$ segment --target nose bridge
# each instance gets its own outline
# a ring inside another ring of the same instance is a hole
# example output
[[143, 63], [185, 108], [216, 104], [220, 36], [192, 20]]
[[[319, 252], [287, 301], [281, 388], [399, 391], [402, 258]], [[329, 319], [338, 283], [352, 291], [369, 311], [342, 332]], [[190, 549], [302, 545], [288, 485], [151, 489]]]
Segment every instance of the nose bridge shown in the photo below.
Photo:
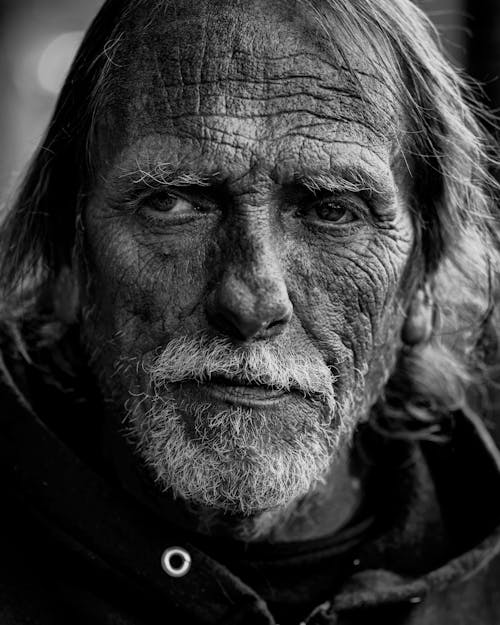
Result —
[[268, 289], [272, 285], [283, 281], [282, 255], [277, 238], [272, 230], [269, 212], [258, 208], [248, 208], [244, 210], [238, 209], [233, 222], [234, 226], [229, 237], [227, 260], [227, 271], [243, 283], [257, 296], [259, 291]]
[[227, 233], [224, 257], [224, 266], [220, 282], [214, 295], [214, 303], [211, 316], [218, 326], [241, 339], [264, 338], [283, 331], [291, 317], [292, 306], [288, 297], [283, 265], [283, 252], [280, 248], [279, 238], [273, 227], [270, 212], [262, 202], [250, 202], [248, 197], [240, 198], [232, 213]]

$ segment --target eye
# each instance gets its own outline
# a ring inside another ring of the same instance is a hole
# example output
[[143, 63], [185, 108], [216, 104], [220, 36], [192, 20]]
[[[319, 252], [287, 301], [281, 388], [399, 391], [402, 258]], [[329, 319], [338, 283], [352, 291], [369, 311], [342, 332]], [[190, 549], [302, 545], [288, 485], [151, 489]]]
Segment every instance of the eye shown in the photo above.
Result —
[[359, 214], [361, 209], [358, 205], [362, 200], [355, 201], [351, 199], [337, 197], [332, 198], [330, 197], [313, 203], [309, 208], [308, 213], [309, 218], [316, 219], [338, 225], [348, 225], [360, 220]]
[[142, 212], [147, 216], [159, 218], [166, 217], [164, 218], [186, 217], [193, 216], [197, 214], [209, 212], [210, 208], [196, 202], [191, 201], [185, 197], [170, 192], [168, 193], [159, 193], [149, 196], [143, 201]]
[[161, 194], [154, 195], [146, 199], [144, 203], [146, 209], [158, 212], [176, 214], [183, 213], [195, 209], [189, 201], [184, 198], [169, 193], [167, 194]]

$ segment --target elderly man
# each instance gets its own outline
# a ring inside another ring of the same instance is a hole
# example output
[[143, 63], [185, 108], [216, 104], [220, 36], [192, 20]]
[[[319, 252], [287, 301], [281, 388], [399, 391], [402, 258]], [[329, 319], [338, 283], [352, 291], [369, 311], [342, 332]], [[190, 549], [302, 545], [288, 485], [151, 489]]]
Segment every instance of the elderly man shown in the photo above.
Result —
[[494, 231], [488, 146], [465, 85], [441, 55], [425, 17], [407, 0], [136, 0], [109, 0], [90, 28], [61, 95], [51, 126], [2, 229], [2, 402], [0, 440], [2, 499], [0, 618], [1, 624], [252, 624], [498, 624], [500, 620], [500, 457], [470, 402], [474, 389], [486, 389], [487, 364], [496, 355], [493, 297], [498, 259]]

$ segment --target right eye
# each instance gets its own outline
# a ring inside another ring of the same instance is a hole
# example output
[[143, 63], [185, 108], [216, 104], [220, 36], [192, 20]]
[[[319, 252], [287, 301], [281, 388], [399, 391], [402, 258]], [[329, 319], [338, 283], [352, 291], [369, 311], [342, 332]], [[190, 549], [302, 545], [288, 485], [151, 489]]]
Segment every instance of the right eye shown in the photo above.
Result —
[[215, 208], [207, 202], [193, 201], [186, 196], [171, 192], [153, 194], [143, 199], [141, 203], [142, 204], [141, 211], [145, 216], [156, 220], [170, 221], [174, 222], [178, 219], [182, 221], [212, 212]]
[[197, 212], [197, 207], [193, 206], [189, 201], [184, 198], [171, 193], [159, 194], [151, 196], [144, 201], [144, 209], [160, 213], [168, 213], [174, 215], [185, 214], [191, 212]]

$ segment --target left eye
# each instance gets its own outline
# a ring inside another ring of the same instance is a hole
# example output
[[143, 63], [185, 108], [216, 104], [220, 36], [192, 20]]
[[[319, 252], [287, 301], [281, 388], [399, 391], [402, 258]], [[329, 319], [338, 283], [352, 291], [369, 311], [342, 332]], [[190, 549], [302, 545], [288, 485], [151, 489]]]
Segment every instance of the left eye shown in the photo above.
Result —
[[310, 208], [310, 213], [313, 218], [315, 217], [323, 221], [339, 224], [349, 224], [359, 220], [359, 215], [350, 202], [336, 199], [330, 199], [326, 200], [322, 200], [313, 204]]

